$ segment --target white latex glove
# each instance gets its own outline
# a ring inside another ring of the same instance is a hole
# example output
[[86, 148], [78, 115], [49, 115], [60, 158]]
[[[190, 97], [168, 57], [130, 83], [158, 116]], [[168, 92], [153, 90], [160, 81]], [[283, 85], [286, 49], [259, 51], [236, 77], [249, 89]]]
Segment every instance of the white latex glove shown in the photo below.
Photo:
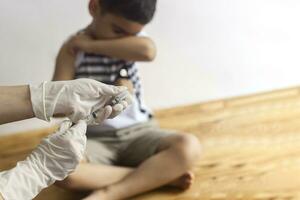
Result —
[[92, 121], [88, 120], [89, 124], [101, 123], [105, 119], [114, 117], [121, 113], [126, 107], [132, 103], [132, 98], [128, 92], [128, 97], [123, 101], [113, 107], [109, 104], [113, 98], [128, 88], [124, 87], [120, 87], [109, 85], [90, 79], [76, 79], [78, 80], [49, 82], [45, 82], [37, 86], [31, 84], [30, 88], [32, 107], [37, 118], [49, 121], [51, 116], [62, 115], [69, 117], [72, 122], [76, 122], [82, 119], [87, 119], [93, 112], [97, 111], [97, 119]]
[[71, 124], [70, 120], [62, 123], [59, 131], [43, 139], [39, 145], [24, 161], [18, 162], [16, 167], [10, 170], [0, 173], [0, 192], [5, 200], [31, 200], [43, 189], [51, 185], [56, 181], [65, 179], [76, 167], [83, 158], [86, 145], [86, 125], [85, 121], [80, 121], [70, 128]]

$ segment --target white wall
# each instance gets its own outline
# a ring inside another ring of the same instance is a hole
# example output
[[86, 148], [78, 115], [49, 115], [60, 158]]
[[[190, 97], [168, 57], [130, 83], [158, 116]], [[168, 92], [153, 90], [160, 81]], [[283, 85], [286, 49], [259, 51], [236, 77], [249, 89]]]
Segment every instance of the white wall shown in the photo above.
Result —
[[[299, 55], [300, 43], [300, 26], [299, 22], [300, 16], [300, 0], [207, 0], [171, 1], [161, 1], [157, 18], [149, 29], [156, 40], [159, 48], [159, 56], [156, 64], [142, 69], [144, 77], [146, 90], [153, 92], [146, 99], [154, 106], [169, 106], [225, 97], [251, 93], [296, 85], [300, 83]], [[155, 88], [160, 88], [160, 98], [155, 98]], [[152, 73], [159, 74], [153, 77]]]
[[[140, 69], [146, 93], [145, 98], [149, 105], [154, 108], [161, 108], [256, 92], [298, 85], [300, 73], [299, 67], [300, 28], [299, 24], [300, 12], [300, 1], [296, 0], [192, 0], [186, 1], [176, 0], [170, 1], [160, 0], [156, 17], [153, 23], [146, 30], [156, 41], [159, 53], [155, 62], [150, 64], [143, 64]], [[88, 23], [90, 19], [86, 8], [87, 0], [54, 0], [50, 1], [42, 0], [13, 1], [7, 0], [0, 0], [0, 45], [0, 84], [12, 84], [35, 83], [51, 78], [55, 56], [59, 47], [66, 37]], [[12, 125], [0, 126], [0, 133], [11, 131]], [[26, 123], [32, 124], [32, 120]]]

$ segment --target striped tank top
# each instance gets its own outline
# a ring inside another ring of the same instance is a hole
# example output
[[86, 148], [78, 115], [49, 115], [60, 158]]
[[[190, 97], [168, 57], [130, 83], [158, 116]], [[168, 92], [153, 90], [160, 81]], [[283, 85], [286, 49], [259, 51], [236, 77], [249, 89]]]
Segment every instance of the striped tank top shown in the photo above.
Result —
[[119, 115], [113, 119], [108, 119], [104, 121], [101, 125], [97, 125], [97, 129], [104, 131], [118, 129], [123, 128], [140, 123], [145, 122], [152, 118], [152, 113], [150, 109], [146, 106], [142, 97], [142, 88], [140, 79], [138, 73], [138, 69], [135, 62], [131, 62], [109, 57], [104, 55], [81, 52], [78, 52], [76, 59], [75, 68], [75, 78], [90, 78], [101, 82], [107, 84], [114, 85], [119, 78], [123, 77], [122, 74], [126, 73], [127, 77], [132, 83], [134, 87], [133, 104], [129, 106], [126, 110]]

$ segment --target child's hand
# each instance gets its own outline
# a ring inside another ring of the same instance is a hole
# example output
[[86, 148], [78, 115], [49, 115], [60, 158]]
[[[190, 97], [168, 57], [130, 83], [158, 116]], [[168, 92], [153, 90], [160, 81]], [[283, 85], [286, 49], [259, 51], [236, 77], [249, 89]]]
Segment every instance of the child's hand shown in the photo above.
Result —
[[116, 81], [116, 86], [123, 86], [127, 87], [129, 92], [132, 94], [134, 94], [134, 87], [132, 81], [126, 78], [121, 78]]
[[76, 35], [71, 38], [69, 42], [69, 46], [71, 53], [75, 54], [79, 51], [83, 51], [88, 52], [89, 50], [90, 45], [93, 41], [92, 37], [86, 34], [86, 33], [83, 33]]

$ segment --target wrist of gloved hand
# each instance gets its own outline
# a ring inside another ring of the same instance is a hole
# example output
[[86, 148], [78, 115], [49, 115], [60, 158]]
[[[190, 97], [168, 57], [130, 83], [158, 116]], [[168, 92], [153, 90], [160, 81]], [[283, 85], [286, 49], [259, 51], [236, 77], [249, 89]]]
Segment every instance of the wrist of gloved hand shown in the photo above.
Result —
[[37, 165], [31, 164], [33, 162], [27, 159], [17, 163], [16, 167], [8, 171], [0, 172], [0, 192], [5, 200], [14, 200], [18, 199], [23, 200], [30, 200], [34, 198], [42, 189], [54, 183], [54, 179], [51, 179], [41, 171]]
[[30, 94], [32, 106], [35, 116], [38, 118], [49, 122], [50, 121], [50, 117], [47, 111], [46, 112], [45, 95], [45, 86], [46, 82], [41, 83], [43, 84], [35, 85], [31, 85], [29, 86], [30, 90]]

